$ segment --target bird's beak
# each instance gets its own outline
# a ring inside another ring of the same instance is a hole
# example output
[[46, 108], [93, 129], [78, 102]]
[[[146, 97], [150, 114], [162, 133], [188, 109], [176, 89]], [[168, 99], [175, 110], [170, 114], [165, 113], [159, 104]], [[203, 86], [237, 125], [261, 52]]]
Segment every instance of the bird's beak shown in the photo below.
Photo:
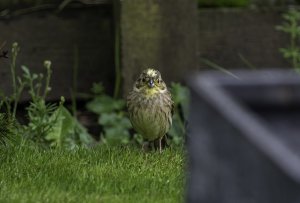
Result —
[[151, 89], [152, 88], [154, 87], [154, 83], [153, 79], [150, 79], [148, 85]]

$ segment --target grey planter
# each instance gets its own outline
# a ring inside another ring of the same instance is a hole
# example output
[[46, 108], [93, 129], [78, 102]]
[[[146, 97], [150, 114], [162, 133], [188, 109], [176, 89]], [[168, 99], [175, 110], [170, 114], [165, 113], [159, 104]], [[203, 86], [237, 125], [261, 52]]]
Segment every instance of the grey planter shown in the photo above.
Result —
[[240, 71], [234, 72], [238, 79], [223, 73], [210, 72], [190, 78], [191, 95], [190, 136], [188, 140], [189, 164], [189, 171], [187, 195], [187, 202], [224, 203], [300, 203], [300, 76], [293, 71], [275, 70], [264, 70], [262, 71]]

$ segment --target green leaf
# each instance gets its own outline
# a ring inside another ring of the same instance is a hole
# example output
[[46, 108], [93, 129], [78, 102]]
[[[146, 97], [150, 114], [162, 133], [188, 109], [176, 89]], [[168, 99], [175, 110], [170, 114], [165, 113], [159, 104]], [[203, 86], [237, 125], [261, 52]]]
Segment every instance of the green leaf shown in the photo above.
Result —
[[169, 137], [171, 137], [172, 138], [168, 141], [171, 141], [172, 144], [178, 145], [184, 142], [184, 138], [186, 135], [186, 121], [188, 118], [189, 107], [190, 97], [190, 92], [188, 88], [178, 83], [172, 83], [171, 86], [171, 91], [174, 103], [175, 108], [175, 112], [172, 119], [172, 124], [171, 128], [168, 133]]
[[285, 33], [290, 33], [294, 30], [291, 29], [291, 25], [287, 23], [283, 23], [283, 25], [276, 26], [275, 28], [280, 31], [287, 32]]
[[63, 106], [59, 106], [57, 110], [53, 113], [50, 119], [51, 121], [55, 121], [51, 129], [47, 134], [46, 139], [47, 140], [51, 141], [51, 145], [54, 146], [62, 147], [63, 145], [64, 139], [75, 133], [74, 129], [75, 125], [73, 119], [73, 118], [69, 112]]
[[127, 144], [129, 141], [130, 135], [127, 129], [125, 129], [120, 126], [116, 126], [112, 128], [109, 128], [105, 129], [104, 134], [106, 141], [110, 144]]
[[26, 76], [31, 76], [30, 72], [28, 68], [26, 66], [22, 65], [21, 68]]
[[130, 122], [128, 118], [126, 117], [121, 113], [118, 114], [113, 112], [114, 113], [106, 113], [102, 114], [98, 121], [100, 125], [107, 126], [121, 126], [123, 128], [128, 129], [132, 127]]
[[183, 143], [185, 135], [186, 135], [186, 130], [183, 122], [177, 113], [173, 116], [173, 120], [171, 128], [168, 133], [168, 135], [172, 138], [172, 142], [177, 145], [181, 143]]
[[132, 128], [131, 124], [128, 118], [126, 117], [125, 116], [123, 112], [114, 112], [110, 113], [103, 113], [100, 117], [98, 121], [101, 126], [102, 126], [104, 130], [104, 134], [103, 134], [105, 142], [109, 144], [115, 145], [118, 144], [124, 144], [129, 142], [130, 138], [130, 136], [129, 129]]
[[101, 114], [101, 118], [100, 116], [98, 122], [100, 125], [109, 126], [113, 126], [114, 124], [117, 120], [117, 114], [115, 113], [105, 113]]
[[85, 145], [89, 144], [93, 141], [92, 137], [88, 134], [87, 130], [76, 120], [64, 106], [60, 105], [56, 111], [53, 114], [50, 119], [53, 121], [55, 121], [54, 124], [47, 134], [46, 139], [49, 141], [51, 141], [51, 145], [54, 146], [61, 147], [66, 146], [72, 149], [75, 145], [79, 144], [85, 144]]
[[34, 80], [38, 78], [38, 75], [35, 73], [33, 73], [32, 78]]
[[125, 101], [123, 100], [117, 100], [112, 98], [112, 97], [105, 95], [101, 95], [92, 100], [93, 101], [88, 102], [86, 106], [88, 110], [93, 112], [97, 114], [108, 113], [116, 110], [120, 110], [124, 108], [125, 106]]
[[171, 91], [174, 103], [176, 108], [180, 105], [182, 109], [184, 116], [183, 114], [185, 121], [188, 117], [189, 108], [190, 98], [190, 92], [188, 88], [184, 86], [183, 86], [179, 83], [171, 83]]
[[93, 87], [91, 88], [91, 92], [95, 94], [95, 95], [99, 95], [104, 93], [104, 88], [102, 84], [103, 83], [93, 83]]
[[94, 142], [94, 140], [88, 132], [86, 128], [76, 119], [74, 119], [75, 121], [75, 130], [77, 137], [78, 135], [79, 144], [89, 145], [90, 144]]

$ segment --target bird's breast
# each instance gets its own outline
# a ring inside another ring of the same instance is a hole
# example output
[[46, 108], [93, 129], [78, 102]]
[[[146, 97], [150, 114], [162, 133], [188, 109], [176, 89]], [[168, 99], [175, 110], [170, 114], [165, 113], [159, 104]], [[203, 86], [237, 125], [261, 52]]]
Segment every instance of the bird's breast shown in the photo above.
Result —
[[133, 125], [137, 132], [139, 132], [145, 138], [149, 140], [153, 140], [163, 136], [168, 130], [171, 124], [170, 122], [171, 118], [171, 111], [165, 99], [163, 99], [163, 95], [156, 94], [150, 97], [149, 96], [145, 97], [141, 96], [135, 99], [136, 101], [135, 105], [130, 109], [134, 109], [131, 114], [131, 120]]

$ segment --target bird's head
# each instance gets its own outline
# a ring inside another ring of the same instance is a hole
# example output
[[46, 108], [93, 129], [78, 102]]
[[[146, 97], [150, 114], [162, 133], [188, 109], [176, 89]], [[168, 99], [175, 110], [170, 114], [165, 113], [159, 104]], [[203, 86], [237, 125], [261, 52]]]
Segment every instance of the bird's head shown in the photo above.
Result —
[[158, 93], [162, 93], [166, 91], [166, 86], [163, 80], [159, 71], [152, 69], [147, 69], [143, 71], [135, 83], [134, 88], [135, 91], [144, 93], [150, 96], [151, 95]]

